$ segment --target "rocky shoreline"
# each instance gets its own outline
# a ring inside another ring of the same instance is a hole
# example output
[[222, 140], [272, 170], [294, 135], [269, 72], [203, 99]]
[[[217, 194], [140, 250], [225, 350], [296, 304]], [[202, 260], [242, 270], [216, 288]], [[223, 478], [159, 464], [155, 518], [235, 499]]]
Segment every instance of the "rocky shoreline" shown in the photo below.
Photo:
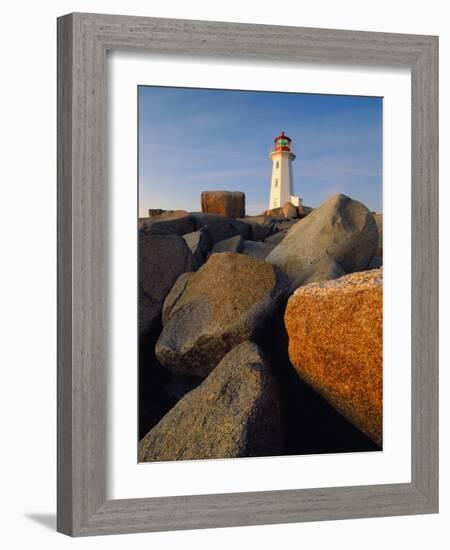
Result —
[[203, 192], [201, 212], [151, 210], [139, 223], [139, 461], [195, 459], [379, 450], [382, 444], [382, 215], [374, 215], [361, 203], [341, 194], [333, 196], [316, 209], [291, 205], [256, 216], [245, 216], [245, 194], [236, 192]]

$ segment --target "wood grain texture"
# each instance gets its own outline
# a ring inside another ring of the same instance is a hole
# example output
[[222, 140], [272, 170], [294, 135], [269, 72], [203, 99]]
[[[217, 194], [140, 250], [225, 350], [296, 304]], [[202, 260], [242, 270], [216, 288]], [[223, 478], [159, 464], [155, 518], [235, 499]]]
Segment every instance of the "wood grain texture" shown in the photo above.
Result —
[[[294, 522], [437, 512], [438, 506], [438, 207], [438, 37], [305, 28], [87, 14], [71, 14], [58, 19], [58, 506], [58, 531], [75, 536]], [[106, 414], [108, 353], [108, 186], [106, 170], [106, 51], [115, 49], [182, 56], [221, 57], [259, 61], [310, 62], [396, 66], [410, 67], [412, 76], [412, 482], [401, 484], [120, 500], [107, 500]]]
[[438, 42], [436, 38], [421, 54], [412, 67], [412, 152], [412, 313], [411, 318], [412, 364], [412, 480], [416, 488], [429, 497], [437, 512], [438, 504], [438, 310], [439, 306], [438, 291], [438, 119]]
[[68, 17], [58, 20], [58, 48], [57, 67], [58, 101], [57, 109], [58, 115], [57, 141], [58, 145], [57, 175], [58, 179], [57, 192], [58, 213], [57, 226], [57, 275], [58, 281], [57, 304], [58, 315], [57, 336], [58, 360], [57, 383], [58, 398], [57, 415], [58, 442], [57, 449], [57, 530], [70, 533], [72, 522], [72, 503], [73, 499], [71, 421], [72, 423], [72, 386], [71, 382], [72, 362], [72, 293], [71, 289], [72, 271], [72, 233], [71, 229], [72, 211], [71, 177], [72, 161], [72, 54], [72, 17]]

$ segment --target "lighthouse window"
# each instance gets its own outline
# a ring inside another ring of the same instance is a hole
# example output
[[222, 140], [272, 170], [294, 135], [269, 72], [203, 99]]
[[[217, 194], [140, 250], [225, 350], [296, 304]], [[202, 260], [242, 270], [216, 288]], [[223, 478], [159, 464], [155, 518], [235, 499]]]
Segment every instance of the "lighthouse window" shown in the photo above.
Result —
[[279, 166], [279, 161], [276, 161], [276, 167], [278, 170]]
[[275, 179], [275, 187], [278, 187], [278, 179]]

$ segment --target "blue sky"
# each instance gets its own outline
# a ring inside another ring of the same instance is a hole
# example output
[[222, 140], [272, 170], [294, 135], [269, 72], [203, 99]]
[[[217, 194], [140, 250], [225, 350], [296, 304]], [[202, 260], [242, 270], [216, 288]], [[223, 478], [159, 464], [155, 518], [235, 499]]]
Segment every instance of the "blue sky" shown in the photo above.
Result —
[[271, 173], [271, 162], [268, 157], [275, 136], [284, 131], [292, 140], [297, 157], [293, 164], [295, 194], [301, 196], [305, 205], [316, 207], [330, 195], [341, 192], [361, 201], [370, 209], [378, 212], [382, 211], [382, 98], [270, 92], [252, 92], [140, 86], [138, 90], [139, 96], [139, 202], [140, 216], [146, 216], [149, 208], [200, 210], [200, 193], [205, 190], [236, 190], [246, 192], [247, 214], [257, 214], [268, 208]]

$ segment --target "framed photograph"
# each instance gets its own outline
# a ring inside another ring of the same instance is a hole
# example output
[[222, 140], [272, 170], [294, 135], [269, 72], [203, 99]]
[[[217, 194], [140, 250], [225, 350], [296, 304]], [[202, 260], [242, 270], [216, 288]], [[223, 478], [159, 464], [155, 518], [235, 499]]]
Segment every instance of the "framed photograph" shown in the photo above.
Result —
[[438, 509], [438, 38], [425, 36], [72, 13], [58, 19], [58, 531], [76, 536], [433, 513]]

